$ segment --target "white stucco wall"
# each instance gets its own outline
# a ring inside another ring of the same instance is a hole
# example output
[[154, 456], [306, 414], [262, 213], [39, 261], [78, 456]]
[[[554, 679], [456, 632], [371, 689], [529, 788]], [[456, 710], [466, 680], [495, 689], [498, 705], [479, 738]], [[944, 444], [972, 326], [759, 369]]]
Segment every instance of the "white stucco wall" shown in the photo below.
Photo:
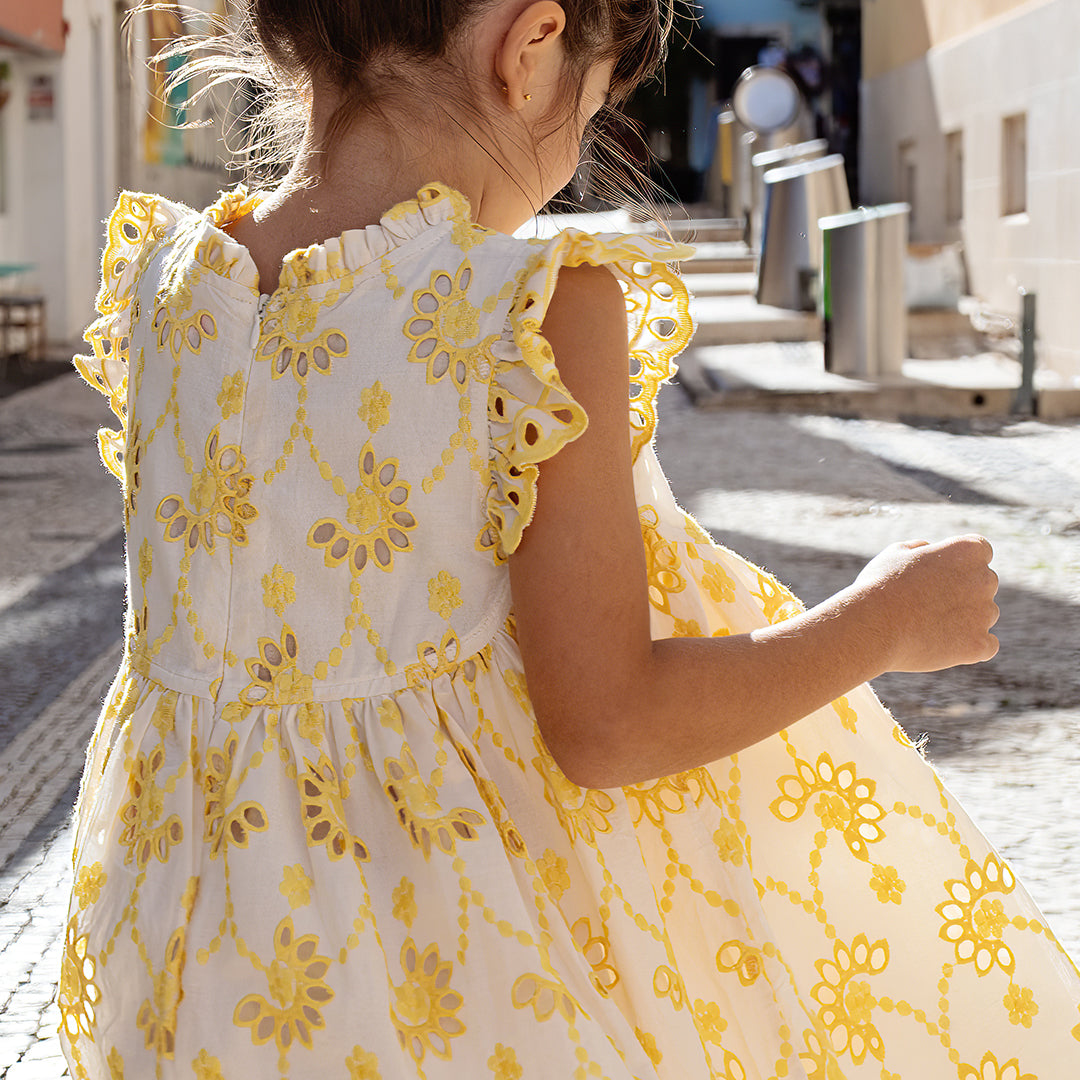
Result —
[[[1073, 0], [1051, 0], [989, 23], [986, 28], [931, 50], [925, 57], [864, 82], [861, 174], [866, 202], [887, 202], [902, 196], [898, 147], [910, 140], [916, 169], [914, 241], [963, 239], [973, 292], [1004, 312], [1017, 312], [1019, 287], [1038, 293], [1039, 362], [1080, 386], [1080, 321], [1076, 299], [1080, 294], [1080, 54], [1080, 4]], [[1002, 215], [1002, 124], [1005, 116], [1027, 113], [1027, 213], [1010, 217]], [[964, 157], [963, 187], [964, 217], [958, 228], [945, 223], [945, 133], [963, 131]]]

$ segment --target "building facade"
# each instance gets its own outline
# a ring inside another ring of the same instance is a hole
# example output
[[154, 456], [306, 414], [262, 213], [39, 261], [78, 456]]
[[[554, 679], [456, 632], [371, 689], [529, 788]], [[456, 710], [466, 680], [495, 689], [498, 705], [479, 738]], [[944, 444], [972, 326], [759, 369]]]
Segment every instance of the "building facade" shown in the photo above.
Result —
[[[20, 287], [46, 296], [48, 338], [55, 343], [77, 343], [93, 312], [105, 220], [120, 188], [152, 189], [197, 205], [209, 202], [230, 179], [218, 162], [222, 124], [208, 101], [207, 127], [186, 132], [170, 125], [190, 119], [181, 109], [159, 103], [162, 72], [147, 67], [146, 59], [163, 39], [186, 29], [177, 9], [174, 13], [141, 14], [132, 25], [130, 56], [121, 32], [130, 6], [123, 0], [5, 0], [0, 9], [0, 287]], [[3, 267], [29, 266], [22, 274], [3, 276]], [[219, 5], [212, 0], [201, 6], [211, 11]]]
[[1014, 316], [1020, 309], [1019, 289], [1038, 294], [1038, 363], [1068, 385], [1080, 385], [1080, 320], [1076, 316], [1076, 298], [1080, 293], [1080, 80], [1080, 4], [1075, 0], [864, 0], [861, 169], [864, 202], [908, 201], [912, 206], [912, 240], [919, 242], [962, 241], [971, 292], [995, 310]]

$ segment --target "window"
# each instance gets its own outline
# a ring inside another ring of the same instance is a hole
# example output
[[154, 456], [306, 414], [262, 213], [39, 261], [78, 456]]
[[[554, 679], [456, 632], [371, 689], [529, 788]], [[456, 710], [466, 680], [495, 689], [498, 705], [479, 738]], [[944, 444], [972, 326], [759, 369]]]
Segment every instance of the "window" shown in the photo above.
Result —
[[945, 219], [947, 225], [958, 225], [963, 219], [964, 214], [963, 131], [955, 131], [945, 134]]
[[908, 203], [911, 208], [909, 219], [910, 226], [914, 228], [916, 217], [916, 143], [913, 138], [900, 143], [898, 149], [898, 184], [899, 200]]
[[1022, 113], [1003, 118], [1002, 161], [1002, 214], [1006, 216], [1024, 213], [1027, 208], [1027, 147], [1026, 114]]

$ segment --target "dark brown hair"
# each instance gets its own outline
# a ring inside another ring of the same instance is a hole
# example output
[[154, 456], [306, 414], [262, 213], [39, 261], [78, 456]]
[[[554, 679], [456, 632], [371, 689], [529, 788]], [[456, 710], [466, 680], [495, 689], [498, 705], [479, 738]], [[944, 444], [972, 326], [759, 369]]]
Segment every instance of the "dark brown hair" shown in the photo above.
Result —
[[[387, 117], [393, 106], [421, 91], [465, 126], [482, 118], [477, 91], [466, 79], [446, 79], [447, 74], [465, 74], [460, 53], [468, 26], [504, 0], [242, 0], [235, 25], [216, 28], [218, 33], [176, 43], [165, 52], [188, 57], [171, 79], [177, 85], [195, 76], [207, 88], [240, 77], [257, 86], [256, 108], [246, 114], [245, 163], [253, 177], [264, 179], [290, 164], [299, 148], [313, 84], [329, 85], [338, 93], [338, 104], [318, 149], [330, 154], [339, 135], [361, 114]], [[620, 156], [612, 143], [607, 154], [594, 152], [604, 144], [604, 118], [658, 70], [665, 56], [675, 0], [559, 0], [567, 19], [562, 38], [568, 63], [552, 119], [554, 129], [572, 121], [589, 69], [601, 60], [614, 64], [608, 103], [587, 134], [594, 158], [609, 162]], [[610, 177], [602, 184], [635, 201], [642, 189], [642, 178], [616, 166], [626, 177]]]

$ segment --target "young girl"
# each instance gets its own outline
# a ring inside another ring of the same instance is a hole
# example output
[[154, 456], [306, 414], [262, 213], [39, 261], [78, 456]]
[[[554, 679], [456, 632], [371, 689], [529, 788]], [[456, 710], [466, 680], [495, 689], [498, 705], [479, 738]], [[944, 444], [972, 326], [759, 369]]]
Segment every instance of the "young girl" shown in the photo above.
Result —
[[78, 812], [76, 876], [59, 997], [64, 1045], [75, 1077], [328, 1078], [856, 1080], [1043, 1080], [1075, 1076], [1080, 1054], [1080, 979], [1027, 896], [863, 683], [886, 670], [927, 670], [988, 659], [996, 650], [990, 547], [978, 536], [894, 545], [848, 588], [809, 612], [769, 576], [717, 545], [675, 506], [651, 448], [657, 388], [691, 334], [685, 288], [666, 264], [686, 250], [638, 235], [517, 240], [510, 234], [571, 177], [590, 117], [644, 79], [662, 55], [664, 22], [655, 0], [248, 1], [253, 37], [283, 84], [299, 87], [308, 108], [306, 136], [286, 181], [267, 193], [230, 192], [203, 214], [153, 196], [123, 194], [109, 224], [99, 311], [79, 370], [109, 397], [125, 431], [101, 435], [104, 461], [123, 480], [130, 594], [127, 653], [91, 747]]

